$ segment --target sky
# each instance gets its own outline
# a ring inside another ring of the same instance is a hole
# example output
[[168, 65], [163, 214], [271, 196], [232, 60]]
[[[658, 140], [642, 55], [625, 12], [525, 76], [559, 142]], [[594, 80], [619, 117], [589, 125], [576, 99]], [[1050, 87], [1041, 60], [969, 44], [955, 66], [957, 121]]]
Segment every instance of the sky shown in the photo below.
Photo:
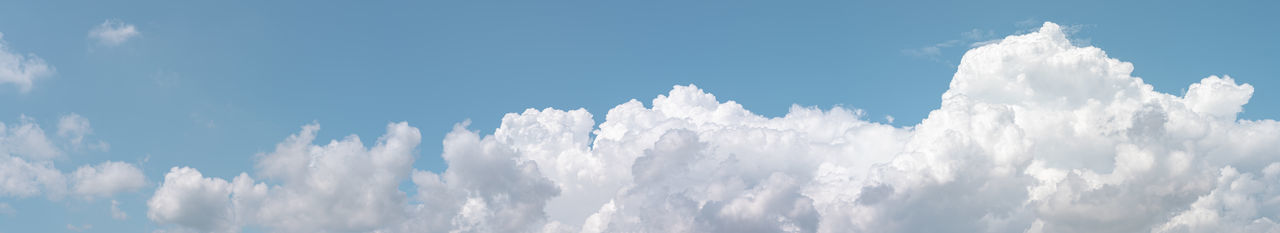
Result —
[[[1107, 226], [1127, 232], [1275, 232], [1263, 223], [1279, 220], [1279, 158], [1280, 78], [1279, 5], [1267, 2], [1091, 1], [864, 2], [688, 1], [605, 2], [593, 1], [376, 1], [354, 2], [270, 1], [0, 1], [0, 191], [0, 232], [446, 232], [745, 232], [829, 232], [844, 229], [878, 232], [960, 231], [965, 232], [1099, 232], [1081, 225]], [[1107, 205], [1141, 205], [1139, 213], [1108, 210]], [[972, 195], [933, 197], [939, 191]], [[671, 218], [635, 220], [635, 216], [667, 216]], [[1095, 211], [1123, 216], [1088, 216]], [[1019, 201], [985, 200], [982, 195]]]

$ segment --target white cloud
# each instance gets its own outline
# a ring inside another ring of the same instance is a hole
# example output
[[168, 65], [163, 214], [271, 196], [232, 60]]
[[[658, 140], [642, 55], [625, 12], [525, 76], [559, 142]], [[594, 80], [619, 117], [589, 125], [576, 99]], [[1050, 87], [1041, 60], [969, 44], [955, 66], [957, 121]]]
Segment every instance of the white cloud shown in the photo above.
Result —
[[1191, 204], [1191, 208], [1181, 212], [1174, 216], [1167, 222], [1155, 228], [1154, 232], [1280, 232], [1280, 225], [1275, 222], [1275, 208], [1280, 200], [1280, 187], [1274, 184], [1280, 183], [1280, 164], [1273, 163], [1262, 171], [1262, 177], [1256, 177], [1251, 174], [1242, 174], [1233, 167], [1222, 168], [1216, 186], [1209, 194], [1201, 196]]
[[125, 220], [128, 218], [128, 214], [119, 208], [119, 202], [115, 200], [111, 200], [110, 212], [113, 219], [121, 220]]
[[206, 178], [193, 168], [173, 168], [148, 204], [150, 218], [160, 223], [171, 223], [205, 232], [235, 232], [242, 225], [257, 224], [284, 232], [300, 232], [333, 231], [342, 232], [367, 231], [403, 220], [407, 201], [404, 193], [398, 189], [400, 182], [408, 178], [420, 137], [419, 130], [404, 123], [394, 123], [387, 126], [388, 132], [371, 148], [365, 148], [360, 139], [354, 135], [322, 145], [312, 145], [318, 125], [306, 125], [299, 134], [292, 135], [277, 146], [275, 152], [260, 154], [257, 166], [260, 175], [280, 183], [269, 187], [263, 183], [257, 183], [245, 173], [230, 182], [217, 178]]
[[72, 179], [72, 189], [74, 193], [87, 198], [102, 197], [108, 197], [116, 193], [131, 191], [135, 191], [144, 186], [146, 181], [142, 171], [133, 165], [128, 163], [113, 161], [108, 161], [92, 166], [86, 165], [80, 167], [71, 174]]
[[29, 197], [44, 194], [50, 199], [59, 199], [66, 193], [66, 176], [53, 166], [53, 163], [47, 160], [59, 157], [63, 154], [46, 135], [39, 125], [35, 123], [33, 119], [21, 115], [19, 124], [9, 125], [0, 122], [0, 196]]
[[411, 219], [396, 231], [457, 232], [526, 232], [540, 230], [546, 222], [544, 210], [547, 200], [559, 194], [560, 190], [549, 180], [541, 175], [538, 165], [531, 161], [513, 160], [517, 152], [493, 137], [480, 138], [478, 134], [464, 129], [465, 123], [457, 126], [445, 137], [443, 158], [451, 165], [442, 175], [423, 171], [414, 171], [412, 180], [418, 187], [417, 200], [422, 203], [411, 208]]
[[75, 113], [70, 113], [72, 114], [65, 115], [59, 118], [58, 125], [58, 135], [69, 139], [72, 144], [78, 145], [83, 142], [85, 136], [92, 133], [92, 129], [87, 119]]
[[53, 74], [54, 70], [51, 66], [47, 65], [44, 60], [34, 54], [28, 54], [24, 55], [10, 50], [8, 43], [3, 40], [4, 33], [0, 33], [0, 84], [10, 83], [16, 86], [23, 93], [28, 92], [36, 79], [44, 78]]
[[128, 24], [116, 19], [109, 19], [91, 29], [88, 33], [89, 37], [96, 40], [101, 44], [108, 46], [117, 46], [127, 41], [132, 38], [139, 36], [139, 33], [134, 25]]
[[31, 162], [18, 157], [0, 156], [0, 196], [25, 197], [30, 197], [44, 193], [51, 199], [59, 199], [65, 194], [66, 188], [66, 177], [49, 162]]
[[0, 202], [0, 215], [8, 216], [12, 216], [16, 214], [18, 212], [13, 208], [8, 203]]
[[20, 117], [20, 124], [6, 126], [3, 122], [0, 122], [0, 153], [9, 156], [19, 156], [35, 160], [47, 160], [60, 157], [64, 154], [45, 133], [43, 129], [31, 118], [24, 115]]
[[70, 146], [73, 150], [77, 150], [87, 145], [91, 149], [105, 151], [109, 150], [110, 145], [105, 142], [100, 140], [93, 143], [86, 144], [85, 137], [93, 133], [93, 130], [88, 119], [75, 113], [72, 113], [59, 117], [57, 135], [68, 140]]
[[[174, 167], [166, 174], [163, 182], [152, 197], [147, 203], [148, 209], [148, 218], [159, 223], [173, 223], [192, 228], [204, 232], [238, 232], [239, 221], [233, 214], [233, 204], [231, 195], [234, 190], [232, 184], [223, 179], [213, 178], [205, 178], [198, 170], [188, 167]], [[246, 174], [236, 177], [236, 181], [248, 179]]]
[[[753, 113], [732, 101], [722, 101], [694, 86], [679, 86], [653, 100], [650, 108], [636, 99], [612, 108], [598, 127], [587, 110], [532, 109], [506, 115], [493, 135], [483, 135], [459, 125], [445, 137], [443, 156], [449, 167], [442, 173], [413, 170], [412, 153], [420, 138], [416, 128], [394, 123], [374, 147], [366, 150], [355, 135], [323, 146], [311, 144], [318, 126], [310, 125], [259, 157], [256, 172], [268, 182], [257, 183], [243, 173], [231, 182], [218, 178], [206, 178], [192, 168], [173, 168], [148, 204], [150, 219], [201, 231], [234, 232], [247, 225], [265, 226], [276, 232], [380, 231], [385, 232], [1104, 232], [1274, 232], [1280, 208], [1280, 121], [1235, 119], [1253, 93], [1252, 87], [1227, 77], [1207, 77], [1182, 96], [1160, 93], [1131, 73], [1134, 65], [1108, 57], [1101, 49], [1074, 45], [1058, 25], [1046, 22], [1039, 30], [984, 44], [965, 53], [940, 107], [916, 126], [899, 128], [866, 120], [862, 111], [837, 107], [829, 110], [795, 106], [784, 117], [770, 118]], [[418, 193], [410, 199], [395, 187], [406, 178], [412, 181]]]
[[[62, 158], [64, 149], [57, 146], [72, 144], [67, 142], [55, 142], [46, 135], [43, 130], [32, 118], [21, 116], [19, 124], [9, 125], [0, 122], [0, 197], [6, 196], [24, 198], [42, 195], [51, 200], [59, 200], [70, 193], [80, 198], [90, 200], [96, 197], [108, 197], [120, 192], [135, 191], [145, 185], [146, 179], [137, 167], [128, 163], [108, 161], [95, 165], [82, 166], [72, 173], [64, 173], [55, 167], [53, 160]], [[59, 125], [59, 134], [76, 134], [66, 132], [91, 132], [86, 120], [76, 115], [71, 115], [78, 119], [69, 122], [83, 122], [72, 127], [67, 126], [68, 117], [64, 117]], [[76, 136], [68, 136], [68, 142], [76, 141]], [[65, 131], [69, 128], [76, 128], [71, 131]]]

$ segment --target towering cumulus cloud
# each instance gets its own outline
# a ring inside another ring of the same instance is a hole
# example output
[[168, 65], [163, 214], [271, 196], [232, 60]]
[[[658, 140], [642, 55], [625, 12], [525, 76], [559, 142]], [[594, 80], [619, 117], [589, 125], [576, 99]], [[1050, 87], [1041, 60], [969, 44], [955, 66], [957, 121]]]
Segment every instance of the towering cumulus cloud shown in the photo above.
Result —
[[[317, 125], [307, 126], [258, 159], [256, 175], [268, 180], [258, 184], [246, 172], [230, 181], [202, 176], [195, 168], [173, 167], [148, 204], [150, 219], [188, 230], [231, 233], [251, 224], [276, 232], [1026, 232], [1280, 232], [1280, 128], [1276, 121], [1236, 119], [1255, 90], [1228, 77], [1211, 76], [1189, 87], [1184, 97], [1161, 93], [1131, 74], [1132, 64], [1108, 57], [1100, 48], [1073, 46], [1057, 24], [1046, 23], [1038, 31], [1014, 36], [967, 51], [939, 107], [918, 125], [900, 128], [867, 121], [860, 110], [837, 107], [829, 110], [795, 106], [783, 117], [769, 118], [754, 114], [733, 101], [722, 101], [694, 86], [678, 86], [649, 104], [633, 100], [612, 108], [598, 127], [586, 110], [533, 109], [506, 115], [493, 135], [482, 135], [460, 124], [445, 137], [443, 157], [449, 166], [442, 174], [408, 168], [420, 138], [418, 130], [403, 123], [391, 124], [373, 148], [365, 148], [355, 136], [323, 145], [311, 145]], [[411, 197], [397, 187], [408, 179], [417, 189]]]

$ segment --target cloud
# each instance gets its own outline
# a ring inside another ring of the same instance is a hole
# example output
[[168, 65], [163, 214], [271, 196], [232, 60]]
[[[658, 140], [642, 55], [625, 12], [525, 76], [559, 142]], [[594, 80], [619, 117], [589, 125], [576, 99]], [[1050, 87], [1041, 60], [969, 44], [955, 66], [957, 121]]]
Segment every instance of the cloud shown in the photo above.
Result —
[[14, 209], [7, 203], [0, 202], [0, 215], [8, 216], [12, 216], [16, 214], [18, 212]]
[[14, 85], [23, 93], [28, 92], [36, 79], [44, 78], [53, 74], [55, 70], [42, 59], [34, 54], [27, 54], [25, 55], [12, 51], [7, 42], [3, 40], [4, 33], [0, 33], [0, 84], [10, 83]]
[[66, 229], [71, 231], [80, 232], [92, 229], [94, 227], [90, 224], [85, 224], [80, 226], [76, 226], [71, 224], [66, 224]]
[[[93, 131], [88, 119], [75, 113], [70, 113], [59, 118], [57, 133], [59, 136], [69, 140], [70, 146], [73, 149], [78, 149], [86, 145], [85, 142], [85, 137], [93, 133]], [[110, 149], [110, 145], [100, 140], [87, 146], [92, 149], [105, 151]]]
[[73, 192], [81, 196], [89, 198], [98, 197], [108, 197], [116, 193], [131, 191], [135, 191], [145, 185], [145, 178], [141, 170], [131, 164], [122, 162], [112, 161], [108, 161], [92, 166], [86, 165], [80, 167], [71, 174], [72, 188]]
[[45, 193], [49, 199], [60, 199], [67, 191], [65, 175], [53, 166], [52, 162], [46, 160], [58, 158], [63, 154], [46, 135], [39, 125], [35, 123], [33, 119], [21, 115], [19, 124], [9, 125], [0, 122], [0, 196], [23, 197], [30, 197]]
[[256, 182], [247, 174], [242, 174], [230, 182], [219, 178], [207, 178], [194, 168], [176, 167], [171, 170], [148, 204], [148, 217], [159, 223], [172, 224], [205, 232], [233, 232], [248, 224], [256, 224], [287, 232], [343, 232], [368, 231], [402, 220], [407, 204], [406, 194], [398, 189], [400, 183], [409, 177], [416, 147], [420, 141], [419, 130], [404, 123], [394, 123], [387, 126], [387, 134], [379, 138], [374, 148], [366, 148], [359, 138], [353, 135], [322, 146], [312, 144], [319, 125], [305, 125], [300, 133], [290, 136], [270, 153], [259, 154], [257, 166], [259, 175], [279, 183], [271, 186]]
[[18, 157], [2, 156], [0, 162], [0, 195], [5, 196], [24, 198], [46, 193], [49, 199], [59, 199], [66, 193], [66, 177], [49, 162], [31, 162]]
[[[443, 157], [449, 167], [441, 173], [412, 170], [413, 152], [420, 139], [418, 129], [395, 122], [372, 148], [365, 148], [355, 135], [323, 145], [312, 144], [318, 125], [308, 125], [276, 146], [275, 151], [258, 155], [255, 173], [261, 184], [244, 172], [230, 181], [204, 176], [191, 167], [173, 167], [149, 203], [148, 217], [157, 222], [205, 232], [235, 232], [246, 226], [263, 226], [274, 232], [1010, 232], [1276, 232], [1280, 190], [1280, 121], [1236, 119], [1255, 90], [1226, 76], [1207, 77], [1180, 96], [1157, 92], [1140, 78], [1132, 76], [1133, 64], [1109, 57], [1099, 48], [1073, 44], [1059, 25], [1045, 22], [1038, 30], [986, 43], [965, 53], [940, 106], [918, 125], [900, 128], [871, 121], [858, 109], [793, 106], [785, 116], [769, 118], [749, 111], [735, 101], [723, 101], [693, 85], [679, 86], [645, 104], [634, 99], [610, 109], [599, 126], [586, 110], [533, 109], [507, 114], [491, 136], [468, 130], [465, 121], [445, 136]], [[407, 179], [418, 190], [411, 198], [396, 187]]]
[[127, 41], [132, 38], [139, 36], [139, 33], [134, 25], [129, 24], [117, 19], [109, 19], [91, 29], [88, 33], [89, 38], [97, 40], [100, 44], [108, 46], [117, 46]]
[[942, 52], [944, 50], [965, 45], [969, 48], [977, 47], [998, 41], [991, 38], [995, 38], [994, 31], [978, 29], [974, 29], [960, 33], [960, 38], [946, 41], [927, 46], [915, 48], [904, 49], [900, 51], [905, 55], [922, 58], [926, 58], [933, 61], [943, 63], [951, 66], [955, 66], [953, 62], [944, 58]]
[[119, 208], [119, 202], [115, 200], [111, 201], [110, 211], [112, 218], [118, 220], [125, 220], [128, 218], [128, 214], [123, 211]]
[[494, 137], [480, 137], [476, 132], [465, 130], [465, 123], [456, 126], [445, 138], [443, 157], [451, 166], [443, 175], [422, 171], [414, 171], [412, 180], [418, 187], [417, 201], [422, 203], [411, 208], [410, 219], [398, 231], [463, 232], [525, 232], [541, 230], [546, 223], [545, 208], [549, 199], [560, 194], [560, 189], [550, 180], [543, 177], [536, 162], [514, 160], [518, 152]]
[[[205, 178], [198, 170], [188, 167], [174, 167], [166, 174], [163, 182], [147, 202], [149, 219], [161, 223], [173, 223], [192, 228], [204, 232], [220, 232], [237, 231], [238, 221], [233, 214], [231, 194], [234, 190], [231, 183], [223, 179], [211, 178]], [[237, 183], [252, 182], [243, 174], [236, 178]]]
[[[64, 173], [54, 166], [53, 160], [62, 158], [64, 149], [58, 145], [74, 144], [77, 138], [68, 136], [68, 142], [58, 142], [48, 137], [34, 119], [21, 115], [19, 124], [9, 125], [0, 122], [0, 196], [24, 198], [42, 195], [51, 200], [59, 200], [69, 194], [79, 198], [90, 200], [96, 197], [108, 197], [120, 192], [135, 191], [145, 185], [146, 178], [135, 165], [121, 162], [108, 161], [93, 165], [85, 165], [70, 173]], [[63, 117], [60, 123], [59, 134], [63, 134], [64, 130], [69, 128], [67, 119], [76, 119], [69, 122], [79, 122], [84, 124], [75, 123], [75, 130], [91, 132], [86, 119], [73, 114], [74, 117]]]
[[0, 122], [0, 153], [10, 157], [14, 155], [36, 160], [47, 160], [57, 158], [63, 156], [63, 151], [57, 147], [53, 141], [47, 137], [44, 131], [39, 125], [34, 122], [34, 119], [24, 115], [19, 117], [19, 124], [5, 126], [4, 122]]
[[85, 136], [92, 133], [92, 129], [87, 119], [75, 113], [70, 113], [72, 114], [65, 115], [59, 118], [58, 125], [58, 135], [69, 139], [71, 143], [77, 145], [82, 143]]

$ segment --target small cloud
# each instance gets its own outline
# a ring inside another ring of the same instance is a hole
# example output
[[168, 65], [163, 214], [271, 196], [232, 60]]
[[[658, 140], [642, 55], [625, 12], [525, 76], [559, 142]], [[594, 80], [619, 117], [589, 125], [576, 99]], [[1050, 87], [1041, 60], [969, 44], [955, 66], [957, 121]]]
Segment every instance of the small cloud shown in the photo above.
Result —
[[117, 46], [127, 41], [132, 38], [137, 37], [139, 33], [134, 25], [124, 23], [124, 22], [117, 19], [109, 19], [90, 30], [88, 34], [89, 38], [95, 39], [101, 44], [108, 46]]
[[119, 208], [119, 202], [115, 200], [112, 200], [110, 209], [112, 218], [119, 220], [126, 220], [128, 217], [127, 213], [126, 213]]
[[997, 41], [992, 38], [996, 38], [994, 31], [990, 30], [976, 29], [977, 28], [960, 33], [960, 39], [954, 39], [932, 45], [916, 48], [905, 49], [901, 51], [905, 55], [927, 59], [946, 64], [953, 67], [955, 63], [943, 58], [943, 50], [968, 44], [969, 48], [976, 47]]
[[982, 40], [995, 37], [994, 31], [990, 30], [983, 30], [974, 28], [970, 31], [964, 32], [960, 34], [966, 39], [974, 41]]
[[54, 68], [46, 64], [44, 60], [32, 53], [22, 54], [17, 52], [11, 51], [7, 44], [3, 39], [4, 34], [0, 32], [0, 84], [11, 83], [17, 86], [20, 92], [25, 93], [29, 91], [32, 87], [34, 80], [50, 76], [55, 73]]
[[70, 224], [66, 224], [66, 228], [71, 231], [80, 232], [87, 230], [92, 229], [93, 226], [89, 224], [85, 224], [81, 226], [77, 226]]
[[17, 211], [11, 207], [8, 203], [4, 203], [0, 202], [0, 215], [7, 216], [11, 216], [15, 215]]
[[161, 88], [169, 88], [177, 86], [179, 83], [180, 75], [175, 72], [164, 70], [158, 70], [158, 71], [151, 75], [151, 78], [155, 85]]
[[92, 133], [92, 129], [87, 118], [85, 118], [75, 113], [71, 113], [60, 117], [58, 125], [58, 135], [67, 138], [74, 145], [80, 145], [83, 141], [85, 136]]

